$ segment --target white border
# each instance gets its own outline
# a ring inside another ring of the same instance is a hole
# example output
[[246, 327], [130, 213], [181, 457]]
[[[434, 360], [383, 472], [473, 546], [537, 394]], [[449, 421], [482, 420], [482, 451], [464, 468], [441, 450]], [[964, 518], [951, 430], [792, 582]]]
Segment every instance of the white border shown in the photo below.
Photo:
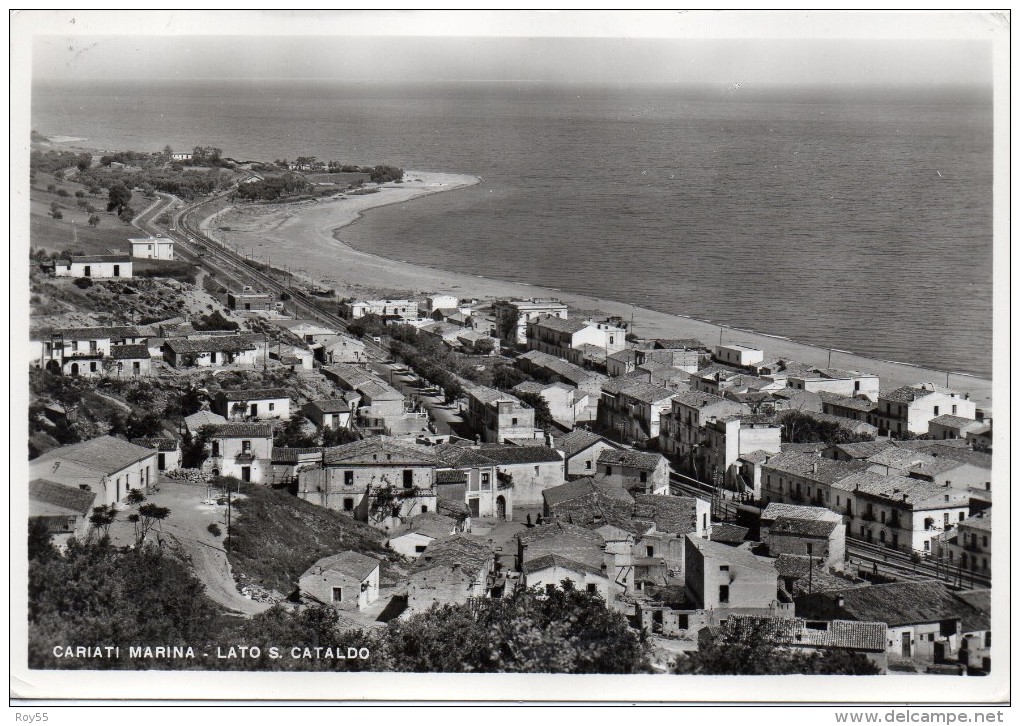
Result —
[[[11, 20], [11, 357], [15, 362], [11, 387], [11, 562], [25, 563], [27, 555], [23, 524], [27, 513], [24, 417], [27, 406], [27, 376], [17, 346], [27, 339], [27, 159], [30, 118], [31, 35], [133, 35], [143, 42], [146, 35], [437, 35], [586, 37], [767, 38], [989, 38], [994, 44], [995, 80], [995, 292], [994, 396], [998, 438], [994, 465], [998, 503], [993, 545], [998, 553], [1008, 552], [1009, 411], [1009, 341], [1009, 213], [1009, 30], [1008, 13], [932, 14], [927, 13], [670, 11], [453, 13], [440, 11], [382, 11], [352, 12], [101, 11], [16, 11]], [[511, 701], [600, 701], [789, 702], [1001, 702], [1009, 698], [1008, 593], [1004, 585], [997, 590], [993, 619], [995, 641], [993, 675], [984, 679], [893, 675], [865, 680], [827, 677], [724, 678], [720, 677], [620, 676], [267, 673], [28, 671], [26, 656], [26, 566], [11, 566], [11, 694], [25, 698], [144, 699], [460, 700], [466, 697]], [[1004, 583], [1008, 560], [1001, 554], [996, 560], [997, 581]]]

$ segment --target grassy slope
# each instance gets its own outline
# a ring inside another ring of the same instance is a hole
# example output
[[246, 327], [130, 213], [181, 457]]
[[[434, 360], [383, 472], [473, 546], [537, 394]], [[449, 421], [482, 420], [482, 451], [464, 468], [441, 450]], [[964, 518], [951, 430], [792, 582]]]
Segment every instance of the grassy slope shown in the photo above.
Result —
[[346, 550], [352, 550], [383, 560], [381, 574], [384, 580], [402, 568], [385, 559], [390, 554], [384, 547], [385, 535], [363, 523], [354, 521], [349, 517], [301, 500], [285, 491], [259, 486], [249, 486], [242, 490], [248, 498], [238, 501], [236, 507], [241, 516], [234, 521], [230, 562], [239, 584], [255, 583], [288, 595], [296, 588], [301, 575], [319, 559]]

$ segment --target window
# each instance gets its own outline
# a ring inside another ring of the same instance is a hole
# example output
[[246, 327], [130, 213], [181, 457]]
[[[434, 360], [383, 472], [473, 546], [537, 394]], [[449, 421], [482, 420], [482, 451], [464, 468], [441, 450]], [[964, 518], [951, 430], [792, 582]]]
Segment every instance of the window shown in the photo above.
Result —
[[596, 594], [597, 592], [597, 585], [594, 583], [588, 583], [586, 587], [587, 592], [592, 594]]
[[548, 583], [550, 584], [546, 584], [545, 588], [547, 594], [553, 594], [556, 588], [556, 584]]
[[859, 392], [860, 390], [860, 381], [855, 381], [854, 384], [854, 390]]
[[354, 498], [344, 498], [343, 503], [343, 511], [348, 512], [354, 511]]
[[959, 515], [959, 521], [963, 522], [965, 518], [965, 514], [964, 512], [960, 512]]
[[719, 585], [719, 603], [729, 603], [729, 585]]
[[342, 602], [342, 587], [332, 587], [332, 602]]
[[212, 456], [216, 457], [220, 455], [220, 442], [215, 440], [212, 443]]
[[726, 572], [728, 573], [730, 569], [728, 565], [720, 565], [719, 567], [719, 571], [722, 572]]
[[424, 552], [426, 549], [426, 545], [416, 545], [415, 548], [415, 552], [419, 554]]
[[950, 523], [950, 515], [947, 511], [947, 513], [944, 513], [944, 527], [948, 527]]
[[481, 475], [481, 489], [484, 491], [489, 491], [491, 488], [491, 480], [489, 472], [482, 472]]
[[982, 536], [982, 544], [984, 547], [988, 547], [988, 537], [986, 536]]
[[513, 417], [511, 420], [511, 425], [513, 426], [517, 426], [518, 424], [518, 419], [517, 417]]
[[645, 547], [646, 551], [646, 556], [649, 557], [654, 557], [654, 546], [649, 545]]
[[592, 462], [591, 460], [587, 460], [586, 462], [585, 460], [585, 469], [590, 470], [592, 467]]
[[957, 414], [957, 406], [958, 405], [954, 404], [952, 406], [952, 413], [953, 415]]
[[242, 453], [246, 453], [246, 454], [251, 452], [251, 440], [242, 440]]
[[413, 488], [413, 470], [407, 469], [403, 471], [403, 488], [408, 489]]
[[96, 372], [97, 370], [97, 363], [94, 362], [90, 362], [90, 372]]
[[639, 477], [641, 483], [646, 483], [647, 481], [647, 473], [645, 472], [640, 472]]
[[939, 406], [934, 406], [933, 411], [934, 415], [937, 416], [939, 415]]
[[344, 486], [354, 486], [354, 471], [348, 470], [344, 472]]
[[540, 468], [537, 464], [534, 468], [534, 473], [536, 476], [539, 475], [540, 471]]
[[274, 402], [270, 402], [268, 405], [268, 410], [273, 411], [275, 410], [275, 404]]
[[608, 475], [612, 475], [612, 467], [610, 466], [606, 466], [606, 474]]

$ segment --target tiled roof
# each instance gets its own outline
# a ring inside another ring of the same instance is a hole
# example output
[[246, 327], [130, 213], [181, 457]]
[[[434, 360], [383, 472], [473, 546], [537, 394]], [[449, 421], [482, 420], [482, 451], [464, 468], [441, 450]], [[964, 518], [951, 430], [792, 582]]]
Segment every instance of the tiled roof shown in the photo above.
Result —
[[398, 400], [403, 400], [404, 396], [400, 391], [386, 384], [374, 381], [366, 381], [368, 382], [358, 384], [356, 388], [362, 395], [375, 401]]
[[437, 499], [437, 512], [444, 512], [448, 515], [457, 518], [470, 517], [470, 511], [467, 503], [462, 500], [449, 500], [441, 497]]
[[601, 441], [607, 443], [611, 443], [603, 437], [593, 432], [583, 429], [576, 429], [554, 440], [555, 447], [560, 450], [564, 451], [566, 457], [571, 457], [597, 443]]
[[229, 402], [245, 402], [255, 400], [282, 399], [290, 398], [290, 393], [286, 389], [280, 388], [271, 388], [267, 389], [255, 389], [220, 391], [216, 397]]
[[730, 617], [738, 622], [743, 621], [774, 643], [782, 645], [821, 648], [834, 648], [865, 651], [879, 653], [886, 649], [887, 629], [885, 623], [836, 620], [827, 623], [827, 628], [823, 630], [807, 626], [806, 620], [796, 618], [788, 618], [734, 615]]
[[982, 531], [991, 532], [992, 522], [990, 510], [985, 510], [958, 523], [958, 527], [968, 527]]
[[611, 360], [624, 363], [632, 363], [636, 361], [637, 355], [637, 351], [634, 349], [628, 348], [609, 355], [607, 360]]
[[828, 538], [835, 528], [842, 525], [838, 522], [819, 520], [808, 520], [797, 518], [779, 517], [772, 524], [769, 536], [780, 535]]
[[269, 423], [239, 422], [227, 422], [216, 426], [213, 436], [215, 438], [273, 438], [273, 425]]
[[81, 263], [86, 264], [97, 263], [128, 263], [132, 261], [131, 255], [125, 254], [109, 254], [107, 255], [82, 255], [78, 256], [74, 255], [70, 256], [71, 263]]
[[[673, 400], [678, 403], [696, 409], [700, 409], [717, 404], [723, 403], [727, 403], [727, 399], [716, 395], [697, 391], [688, 391], [676, 394]], [[729, 402], [733, 404], [733, 408], [739, 408], [741, 404], [736, 404], [736, 402]]]
[[568, 570], [580, 574], [587, 573], [605, 577], [605, 573], [600, 568], [555, 554], [544, 554], [534, 559], [525, 561], [521, 569], [526, 574], [531, 574], [555, 567]]
[[189, 431], [193, 432], [207, 425], [217, 425], [227, 423], [224, 417], [209, 411], [200, 411], [184, 418], [185, 424]]
[[494, 556], [491, 546], [479, 539], [465, 535], [455, 535], [445, 538], [439, 538], [428, 544], [425, 550], [408, 571], [410, 577], [438, 568], [452, 569], [456, 566], [465, 573], [473, 574], [479, 571]]
[[384, 436], [374, 436], [363, 440], [324, 449], [324, 462], [325, 466], [357, 464], [398, 466], [437, 466], [443, 463], [431, 449], [415, 444], [411, 444]]
[[603, 449], [599, 454], [597, 464], [614, 465], [653, 470], [666, 460], [661, 454], [625, 449], [612, 449]]
[[175, 451], [179, 448], [179, 443], [178, 439], [171, 437], [151, 437], [147, 438], [137, 438], [129, 440], [131, 443], [142, 447], [156, 449], [164, 452]]
[[540, 541], [545, 542], [555, 541], [566, 538], [584, 541], [595, 547], [601, 548], [604, 544], [604, 540], [600, 534], [594, 530], [560, 521], [538, 525], [520, 532], [515, 536], [522, 544], [530, 545]]
[[165, 344], [172, 352], [179, 353], [230, 352], [238, 352], [255, 350], [257, 346], [246, 336], [217, 336], [191, 339], [187, 338], [168, 338]]
[[729, 544], [738, 544], [745, 541], [749, 532], [749, 528], [729, 523], [718, 523], [712, 525], [711, 532], [711, 540]]
[[315, 320], [305, 319], [285, 320], [272, 320], [271, 322], [277, 326], [292, 330], [306, 328], [310, 328], [321, 331], [325, 333], [335, 333], [339, 332], [335, 327], [324, 325]]
[[763, 464], [772, 456], [776, 453], [762, 450], [756, 450], [745, 454], [738, 456], [738, 460], [744, 461], [755, 464]]
[[456, 531], [457, 523], [453, 518], [430, 512], [420, 514], [410, 519], [392, 532], [390, 538], [392, 539], [408, 533], [414, 533], [434, 538], [440, 538], [452, 535]]
[[916, 465], [933, 461], [933, 457], [921, 452], [893, 447], [887, 447], [869, 456], [866, 460], [873, 464], [899, 469], [906, 469]]
[[868, 423], [844, 417], [807, 410], [787, 410], [779, 413], [780, 418], [796, 414], [800, 414], [818, 422], [832, 424], [846, 430], [874, 435], [878, 428]]
[[826, 444], [822, 442], [807, 442], [803, 443], [783, 442], [781, 448], [782, 453], [808, 453], [816, 455], [819, 454], [827, 448]]
[[950, 459], [982, 468], [991, 469], [993, 460], [991, 454], [983, 452], [974, 451], [968, 448], [957, 446], [948, 446], [940, 441], [939, 443], [927, 449], [926, 453], [937, 458], [943, 458]]
[[812, 454], [797, 452], [783, 452], [772, 457], [763, 467], [764, 469], [791, 474], [822, 483], [831, 484], [845, 478], [867, 466], [866, 462], [851, 461], [839, 462]]
[[949, 414], [943, 414], [932, 419], [928, 422], [944, 426], [956, 428], [962, 428], [970, 426], [977, 426], [981, 424], [975, 420]]
[[832, 448], [841, 452], [853, 459], [865, 459], [894, 446], [891, 442], [883, 440], [884, 441], [871, 441], [837, 444]]
[[488, 405], [499, 402], [514, 402], [521, 405], [520, 399], [510, 394], [491, 388], [483, 386], [476, 386], [467, 391], [468, 395], [483, 404]]
[[58, 516], [64, 514], [87, 514], [92, 507], [97, 493], [68, 486], [42, 479], [35, 479], [29, 482], [29, 516]]
[[[812, 619], [816, 618], [825, 619], [834, 618], [886, 623], [890, 627], [932, 623], [962, 617], [975, 609], [955, 597], [947, 587], [936, 581], [912, 581], [850, 588], [805, 596], [796, 599], [796, 615]], [[843, 605], [839, 607], [838, 598], [843, 600]]]
[[141, 337], [138, 329], [133, 326], [94, 326], [92, 327], [64, 328], [43, 328], [32, 333], [32, 339], [48, 338], [54, 335], [62, 335], [65, 340], [96, 340], [109, 339], [132, 338]]
[[[640, 402], [649, 404], [659, 402], [663, 400], [670, 399], [678, 393], [676, 391], [640, 381], [628, 380], [619, 390], [620, 395], [631, 398]], [[622, 379], [615, 379], [618, 381], [624, 380]], [[606, 390], [605, 385], [602, 390]]]
[[343, 399], [322, 399], [309, 402], [306, 406], [313, 407], [323, 413], [339, 413], [350, 412], [351, 408], [348, 402]]
[[106, 435], [87, 441], [54, 449], [31, 461], [33, 467], [46, 462], [68, 461], [107, 474], [119, 471], [132, 464], [154, 455], [153, 450], [133, 444], [125, 440]]
[[529, 325], [534, 325], [558, 332], [572, 334], [581, 331], [591, 324], [587, 321], [576, 318], [561, 318], [557, 316], [547, 315], [549, 316], [541, 316], [529, 322]]
[[[688, 535], [687, 541], [692, 543], [705, 557], [715, 559], [753, 569], [769, 572], [776, 572], [774, 564], [771, 559], [759, 557], [747, 550], [739, 547], [733, 547], [726, 544]], [[690, 562], [686, 566], [691, 567]]]
[[656, 531], [666, 533], [682, 535], [697, 531], [697, 520], [696, 499], [692, 497], [661, 495], [638, 494], [634, 496], [634, 519], [654, 522]]
[[468, 480], [468, 472], [460, 470], [437, 470], [435, 476], [435, 480], [437, 484], [465, 484]]
[[991, 611], [991, 590], [987, 589], [980, 590], [964, 590], [953, 593], [956, 597], [972, 608], [964, 611], [961, 624], [962, 632], [967, 633], [986, 631], [991, 629], [990, 615]]
[[937, 392], [947, 394], [958, 393], [954, 390], [928, 383], [929, 384], [918, 384], [911, 386], [904, 386], [885, 393], [880, 393], [879, 399], [900, 403], [909, 403]]
[[140, 359], [150, 359], [151, 357], [148, 347], [143, 344], [133, 344], [129, 345], [115, 345], [110, 347], [110, 357], [115, 360]]
[[545, 489], [542, 493], [544, 501], [550, 508], [567, 502], [590, 499], [594, 496], [591, 478], [583, 478]]
[[272, 452], [272, 459], [273, 463], [287, 464], [295, 464], [303, 461], [316, 460], [321, 461], [322, 447], [278, 447], [274, 446]]
[[843, 408], [866, 412], [874, 411], [877, 407], [877, 403], [866, 399], [851, 397], [829, 392], [823, 391], [818, 393], [818, 395], [823, 403], [825, 403]]
[[371, 557], [351, 551], [345, 551], [319, 560], [308, 569], [303, 575], [316, 575], [326, 571], [335, 571], [359, 580], [364, 580], [380, 565], [379, 561]]
[[770, 502], [762, 512], [760, 518], [762, 522], [769, 522], [784, 518], [805, 520], [842, 522], [842, 516], [825, 507], [816, 507], [774, 502]]
[[495, 444], [478, 448], [452, 445], [441, 445], [434, 448], [435, 454], [450, 466], [505, 466], [521, 464], [537, 464], [563, 461], [557, 451], [546, 446], [524, 446]]

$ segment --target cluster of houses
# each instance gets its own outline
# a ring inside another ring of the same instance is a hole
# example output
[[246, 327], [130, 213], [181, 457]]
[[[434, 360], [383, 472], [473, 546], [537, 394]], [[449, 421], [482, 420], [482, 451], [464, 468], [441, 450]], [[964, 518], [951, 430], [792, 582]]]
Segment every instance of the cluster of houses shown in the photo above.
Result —
[[[33, 335], [33, 365], [71, 376], [154, 375], [154, 359], [173, 369], [286, 365], [316, 373], [334, 388], [330, 398], [302, 401], [285, 389], [220, 390], [184, 426], [208, 439], [202, 472], [270, 485], [287, 482], [303, 500], [377, 527], [392, 551], [414, 561], [399, 587], [412, 614], [438, 603], [470, 604], [480, 598], [505, 598], [519, 588], [555, 589], [570, 580], [657, 637], [695, 643], [731, 620], [756, 618], [783, 647], [811, 650], [842, 649], [862, 653], [883, 670], [898, 660], [934, 665], [952, 661], [987, 671], [990, 661], [989, 591], [958, 591], [933, 580], [870, 582], [848, 566], [848, 539], [945, 562], [947, 566], [991, 577], [991, 416], [958, 391], [928, 383], [882, 390], [877, 375], [766, 359], [763, 351], [741, 343], [709, 347], [693, 339], [636, 340], [621, 319], [575, 318], [556, 300], [461, 301], [451, 294], [416, 300], [343, 301], [339, 310], [351, 320], [373, 314], [392, 324], [409, 324], [453, 348], [484, 354], [504, 352], [529, 379], [509, 390], [468, 385], [461, 413], [471, 438], [436, 434], [427, 415], [367, 365], [373, 360], [362, 341], [313, 320], [269, 319], [291, 343], [270, 345], [266, 336], [202, 332], [179, 320], [140, 326], [52, 329]], [[128, 441], [108, 436], [52, 450], [30, 462], [32, 516], [45, 518], [54, 534], [82, 534], [92, 507], [119, 502], [181, 464], [180, 443], [173, 437]], [[381, 595], [379, 560], [357, 552], [341, 552], [317, 561], [299, 580], [305, 599], [355, 612], [375, 607]], [[274, 446], [274, 429], [298, 411], [320, 429], [353, 429], [360, 441], [302, 449]], [[741, 523], [715, 521], [707, 499], [676, 495], [670, 483], [682, 474], [754, 505]], [[788, 431], [805, 421], [836, 427], [854, 444], [788, 443]], [[273, 298], [244, 290], [230, 296], [230, 306], [239, 311], [273, 310]], [[484, 535], [500, 522], [522, 522], [507, 548]], [[553, 422], [539, 427], [530, 396], [544, 398]]]

